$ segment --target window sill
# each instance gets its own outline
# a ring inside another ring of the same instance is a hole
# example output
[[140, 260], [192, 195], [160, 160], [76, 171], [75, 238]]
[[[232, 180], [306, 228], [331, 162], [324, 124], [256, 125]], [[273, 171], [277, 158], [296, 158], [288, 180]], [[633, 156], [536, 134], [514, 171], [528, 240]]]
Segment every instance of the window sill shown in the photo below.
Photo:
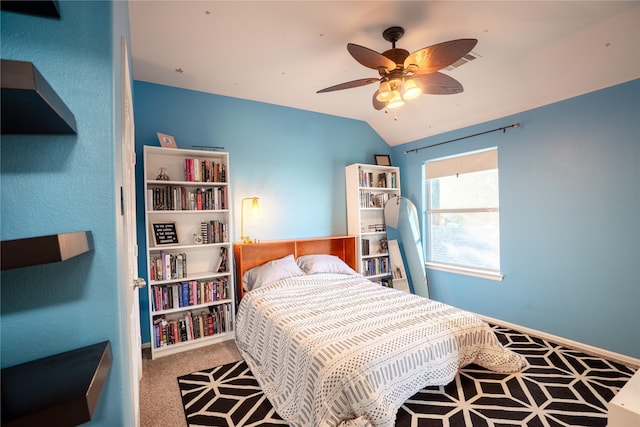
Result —
[[487, 270], [464, 267], [447, 264], [436, 263], [432, 262], [428, 262], [425, 264], [427, 269], [447, 272], [459, 274], [481, 278], [490, 280], [499, 281], [503, 280], [504, 276], [498, 272]]

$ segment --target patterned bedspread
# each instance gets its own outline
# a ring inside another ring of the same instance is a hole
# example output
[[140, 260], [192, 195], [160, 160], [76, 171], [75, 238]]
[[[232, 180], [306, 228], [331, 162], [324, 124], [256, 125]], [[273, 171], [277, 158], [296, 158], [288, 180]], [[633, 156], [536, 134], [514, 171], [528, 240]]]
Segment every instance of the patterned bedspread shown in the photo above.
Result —
[[497, 372], [517, 372], [528, 365], [523, 357], [503, 348], [487, 324], [472, 314], [445, 304], [377, 285], [358, 275], [317, 274], [280, 280], [245, 294], [238, 310], [236, 336], [237, 346], [278, 414], [293, 426], [394, 426], [397, 411], [403, 402], [425, 386], [446, 384], [453, 380], [459, 368], [474, 363]]

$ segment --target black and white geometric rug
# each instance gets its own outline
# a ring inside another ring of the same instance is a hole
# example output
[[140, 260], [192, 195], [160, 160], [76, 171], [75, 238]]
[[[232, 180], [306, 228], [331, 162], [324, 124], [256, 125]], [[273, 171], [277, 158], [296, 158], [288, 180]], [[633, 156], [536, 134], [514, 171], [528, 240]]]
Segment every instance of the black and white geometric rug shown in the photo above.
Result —
[[[525, 356], [531, 366], [526, 371], [514, 374], [498, 374], [472, 364], [462, 369], [453, 382], [445, 386], [435, 386], [424, 388], [404, 403], [398, 412], [396, 426], [408, 427], [447, 426], [457, 427], [558, 426], [607, 426], [607, 403], [634, 374], [634, 369], [571, 349], [506, 328], [492, 326], [503, 345]], [[278, 415], [264, 395], [245, 361], [236, 362], [179, 377], [178, 380], [188, 427], [202, 426], [221, 427], [266, 427], [287, 425]]]

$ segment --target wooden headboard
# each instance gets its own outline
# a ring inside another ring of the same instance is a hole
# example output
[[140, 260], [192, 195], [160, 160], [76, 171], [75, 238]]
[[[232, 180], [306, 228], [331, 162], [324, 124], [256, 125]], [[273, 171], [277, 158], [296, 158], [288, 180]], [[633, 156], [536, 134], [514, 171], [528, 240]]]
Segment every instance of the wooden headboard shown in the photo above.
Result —
[[277, 259], [291, 254], [295, 257], [312, 254], [328, 254], [337, 256], [357, 272], [356, 259], [356, 236], [331, 236], [329, 237], [308, 238], [302, 239], [269, 241], [254, 243], [234, 243], [234, 257], [236, 276], [236, 293], [238, 302], [242, 299], [244, 291], [242, 281], [245, 271], [271, 260]]

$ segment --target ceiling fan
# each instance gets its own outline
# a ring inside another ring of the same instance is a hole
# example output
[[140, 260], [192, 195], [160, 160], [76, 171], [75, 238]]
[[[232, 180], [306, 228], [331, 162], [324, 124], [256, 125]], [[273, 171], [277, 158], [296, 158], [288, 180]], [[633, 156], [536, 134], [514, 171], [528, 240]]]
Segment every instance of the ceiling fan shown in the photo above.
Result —
[[473, 49], [477, 43], [477, 39], [457, 39], [429, 46], [411, 53], [404, 49], [396, 48], [396, 43], [404, 34], [404, 27], [394, 26], [383, 31], [382, 35], [384, 39], [392, 43], [392, 48], [381, 54], [368, 48], [351, 43], [346, 44], [348, 51], [359, 63], [367, 67], [378, 71], [380, 78], [364, 78], [328, 87], [316, 92], [322, 93], [359, 87], [380, 81], [379, 89], [373, 94], [373, 105], [376, 110], [387, 108], [395, 108], [404, 105], [404, 101], [414, 99], [423, 93], [441, 95], [461, 93], [464, 87], [455, 79], [438, 71], [456, 62]]

